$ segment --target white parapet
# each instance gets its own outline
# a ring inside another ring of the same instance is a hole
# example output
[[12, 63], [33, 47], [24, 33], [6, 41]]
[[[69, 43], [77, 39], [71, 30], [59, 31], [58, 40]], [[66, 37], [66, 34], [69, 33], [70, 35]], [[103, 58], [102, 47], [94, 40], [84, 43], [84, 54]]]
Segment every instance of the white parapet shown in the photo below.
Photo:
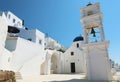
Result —
[[5, 48], [5, 42], [7, 35], [7, 31], [8, 27], [7, 26], [7, 22], [5, 18], [5, 14], [2, 12], [0, 16], [0, 70], [10, 70], [10, 62], [12, 54], [7, 50]]

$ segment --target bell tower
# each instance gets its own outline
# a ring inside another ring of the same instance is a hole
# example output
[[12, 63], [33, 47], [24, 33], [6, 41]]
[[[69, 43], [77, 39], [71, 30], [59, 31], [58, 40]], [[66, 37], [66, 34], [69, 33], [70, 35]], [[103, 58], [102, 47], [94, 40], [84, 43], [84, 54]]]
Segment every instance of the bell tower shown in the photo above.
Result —
[[84, 43], [83, 46], [86, 57], [87, 77], [90, 80], [111, 80], [112, 78], [111, 72], [110, 63], [108, 55], [108, 51], [109, 41], [106, 41], [105, 39], [103, 27], [103, 23], [102, 14], [100, 10], [100, 5], [99, 3], [93, 4], [90, 3], [86, 5], [86, 7], [81, 8], [80, 11], [81, 15], [82, 15], [80, 20], [83, 26], [84, 39]]
[[81, 16], [82, 14], [81, 20], [80, 20], [83, 25], [84, 39], [85, 43], [95, 42], [99, 41], [97, 42], [105, 41], [105, 39], [103, 29], [102, 14], [100, 10], [100, 6], [99, 3], [92, 5], [94, 4], [89, 3], [87, 6], [81, 9]]

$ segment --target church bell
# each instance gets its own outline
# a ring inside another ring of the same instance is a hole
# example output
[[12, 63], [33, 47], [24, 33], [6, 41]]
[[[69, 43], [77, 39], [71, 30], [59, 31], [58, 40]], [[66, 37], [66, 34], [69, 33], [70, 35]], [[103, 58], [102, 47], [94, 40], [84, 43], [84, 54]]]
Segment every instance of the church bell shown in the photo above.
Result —
[[96, 37], [95, 31], [93, 27], [91, 29], [91, 34], [93, 34], [93, 37]]

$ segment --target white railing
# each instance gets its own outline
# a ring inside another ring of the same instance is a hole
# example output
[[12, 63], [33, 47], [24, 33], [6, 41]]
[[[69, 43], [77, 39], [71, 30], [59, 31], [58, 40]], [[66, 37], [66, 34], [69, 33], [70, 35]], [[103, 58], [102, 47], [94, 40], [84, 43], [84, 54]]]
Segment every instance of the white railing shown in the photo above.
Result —
[[19, 33], [8, 33], [8, 36], [13, 37], [18, 37], [19, 35]]

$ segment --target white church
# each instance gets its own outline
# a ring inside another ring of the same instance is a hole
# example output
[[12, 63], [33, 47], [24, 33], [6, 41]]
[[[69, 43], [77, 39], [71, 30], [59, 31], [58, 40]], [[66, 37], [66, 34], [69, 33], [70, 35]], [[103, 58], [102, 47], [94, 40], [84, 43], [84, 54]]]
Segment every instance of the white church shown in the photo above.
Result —
[[109, 43], [110, 42], [105, 39], [103, 27], [103, 22], [102, 13], [100, 10], [100, 5], [99, 3], [93, 4], [89, 3], [84, 7], [80, 9], [81, 17], [80, 21], [82, 24], [83, 34], [84, 32], [83, 36], [77, 36], [73, 41], [72, 45], [67, 49], [63, 48], [65, 47], [63, 46], [53, 39], [51, 37], [45, 36], [45, 34], [40, 31], [36, 29], [32, 30], [30, 30], [24, 26], [24, 21], [19, 18], [9, 11], [2, 12], [1, 10], [0, 15], [0, 70], [11, 70], [17, 73], [20, 73], [22, 78], [22, 76], [34, 75], [38, 75], [59, 74], [72, 74], [76, 73], [78, 74], [82, 73], [86, 74], [86, 78], [90, 80], [112, 80], [112, 74], [111, 69], [112, 69], [110, 60], [108, 52]]

